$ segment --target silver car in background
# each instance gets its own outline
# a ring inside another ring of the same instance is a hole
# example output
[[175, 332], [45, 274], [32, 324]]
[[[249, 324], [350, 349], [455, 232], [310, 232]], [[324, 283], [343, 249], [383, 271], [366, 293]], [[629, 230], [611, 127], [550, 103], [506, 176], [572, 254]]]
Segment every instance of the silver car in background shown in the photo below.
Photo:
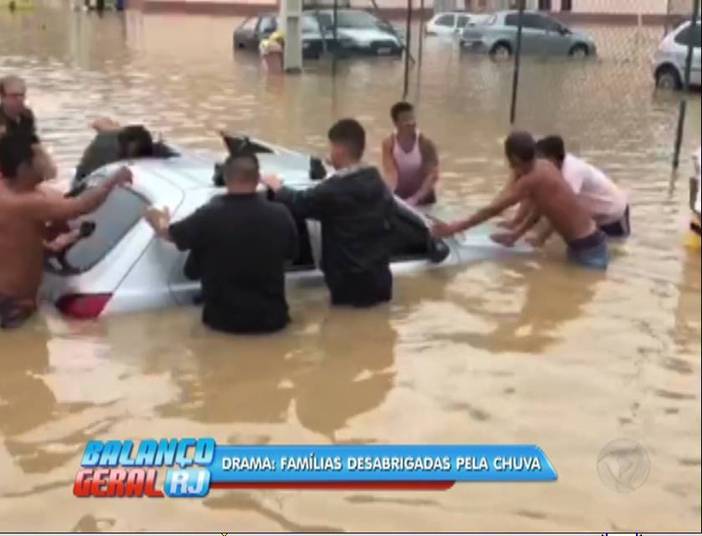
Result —
[[654, 57], [654, 75], [657, 87], [669, 90], [678, 90], [683, 88], [685, 77], [686, 62], [690, 44], [693, 44], [693, 58], [690, 82], [692, 86], [701, 86], [701, 63], [702, 27], [699, 20], [694, 29], [689, 21], [677, 28], [663, 39]]
[[[554, 18], [538, 12], [526, 11], [523, 15], [522, 53], [532, 55], [542, 55], [584, 58], [595, 56], [598, 51], [593, 39], [588, 35], [572, 31]], [[519, 21], [519, 11], [504, 11], [497, 13], [483, 24], [467, 27], [463, 32], [460, 42], [463, 50], [490, 54], [495, 59], [506, 59], [516, 53]]]
[[490, 17], [490, 15], [480, 14], [476, 14], [465, 12], [445, 12], [436, 15], [426, 24], [425, 29], [426, 35], [435, 36], [453, 36], [460, 35], [467, 26], [475, 25], [486, 22]]

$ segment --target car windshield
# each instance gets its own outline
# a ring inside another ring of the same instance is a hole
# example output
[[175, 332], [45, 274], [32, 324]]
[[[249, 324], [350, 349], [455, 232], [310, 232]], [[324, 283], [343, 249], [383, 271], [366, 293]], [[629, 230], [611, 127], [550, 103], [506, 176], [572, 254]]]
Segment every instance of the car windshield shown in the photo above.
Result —
[[[340, 11], [337, 15], [338, 27], [348, 29], [369, 29], [381, 27], [384, 24], [378, 19], [369, 13], [361, 11]], [[323, 27], [330, 28], [334, 27], [333, 17], [333, 13], [320, 13], [319, 17]]]

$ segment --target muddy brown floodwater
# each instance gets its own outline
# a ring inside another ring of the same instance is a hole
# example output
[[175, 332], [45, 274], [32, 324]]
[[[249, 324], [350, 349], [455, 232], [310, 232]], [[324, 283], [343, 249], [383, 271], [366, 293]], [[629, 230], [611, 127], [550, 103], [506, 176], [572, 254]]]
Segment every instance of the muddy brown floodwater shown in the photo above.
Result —
[[[615, 247], [613, 267], [605, 277], [566, 267], [559, 243], [535, 257], [487, 261], [459, 269], [398, 278], [394, 304], [367, 312], [330, 311], [323, 288], [291, 294], [295, 322], [284, 335], [255, 339], [222, 337], [202, 329], [195, 308], [119, 317], [88, 324], [68, 322], [48, 309], [21, 331], [0, 334], [0, 530], [458, 530], [700, 530], [700, 256], [683, 249], [690, 153], [700, 142], [700, 101], [691, 95], [684, 162], [679, 176], [671, 176], [670, 161], [678, 98], [653, 94], [648, 57], [661, 33], [657, 28], [631, 38], [631, 29], [591, 28], [601, 42], [602, 59], [584, 64], [531, 62], [525, 66], [518, 124], [542, 132], [559, 130], [576, 150], [603, 167], [632, 194], [634, 237]], [[335, 79], [328, 65], [312, 66], [304, 76], [281, 79], [264, 77], [255, 58], [231, 54], [231, 35], [236, 19], [130, 14], [102, 18], [49, 8], [14, 16], [0, 12], [0, 73], [16, 72], [27, 78], [43, 135], [67, 177], [90, 136], [86, 123], [98, 115], [145, 121], [171, 140], [193, 149], [221, 149], [213, 131], [225, 126], [286, 145], [319, 153], [325, 149], [325, 133], [333, 118], [353, 114], [366, 124], [371, 142], [370, 160], [378, 161], [380, 137], [389, 129], [387, 108], [402, 94], [402, 62], [360, 61], [339, 64]], [[446, 493], [284, 492], [216, 492], [203, 501], [76, 500], [71, 487], [85, 442], [90, 439], [212, 435], [221, 443], [538, 443], [551, 458], [560, 477], [557, 484], [505, 485], [461, 485]], [[477, 207], [495, 193], [507, 176], [499, 145], [507, 130], [511, 67], [460, 55], [450, 42], [426, 40], [420, 77], [413, 73], [410, 96], [419, 104], [422, 130], [437, 140], [443, 161], [443, 210], [455, 213]], [[603, 447], [621, 437], [640, 443], [652, 463], [648, 480], [633, 493], [619, 494], [598, 477], [597, 462]]]

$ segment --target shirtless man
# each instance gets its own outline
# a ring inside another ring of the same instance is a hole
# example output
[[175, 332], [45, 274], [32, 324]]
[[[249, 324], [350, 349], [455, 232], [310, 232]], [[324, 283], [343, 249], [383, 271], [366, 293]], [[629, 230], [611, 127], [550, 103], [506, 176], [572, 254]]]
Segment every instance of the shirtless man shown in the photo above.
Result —
[[439, 180], [439, 162], [437, 149], [433, 142], [418, 131], [414, 107], [406, 102], [401, 102], [394, 105], [391, 110], [391, 116], [395, 129], [395, 133], [385, 139], [382, 145], [382, 158], [384, 177], [391, 191], [412, 206], [422, 207], [436, 203], [436, 186]]
[[0, 171], [3, 177], [0, 181], [0, 290], [0, 329], [18, 327], [36, 311], [37, 293], [42, 279], [46, 249], [55, 252], [65, 247], [80, 236], [79, 230], [65, 233], [47, 242], [47, 229], [53, 222], [64, 222], [94, 211], [105, 201], [114, 188], [130, 182], [132, 173], [126, 168], [122, 169], [99, 187], [92, 188], [76, 198], [64, 198], [41, 191], [39, 187], [44, 178], [46, 167], [43, 154], [20, 137], [11, 136], [0, 139]]
[[515, 230], [492, 236], [494, 240], [508, 247], [512, 246], [536, 223], [539, 215], [543, 215], [568, 245], [568, 252], [570, 260], [585, 267], [602, 270], [607, 268], [609, 260], [606, 238], [586, 210], [581, 207], [572, 189], [562, 176], [557, 167], [549, 161], [536, 158], [536, 143], [532, 136], [524, 131], [511, 134], [505, 143], [506, 156], [514, 173], [515, 180], [509, 183], [493, 202], [468, 219], [451, 224], [437, 223], [432, 230], [435, 237], [447, 237], [471, 228], [499, 215], [506, 209], [526, 201], [534, 208], [535, 217], [528, 218]]

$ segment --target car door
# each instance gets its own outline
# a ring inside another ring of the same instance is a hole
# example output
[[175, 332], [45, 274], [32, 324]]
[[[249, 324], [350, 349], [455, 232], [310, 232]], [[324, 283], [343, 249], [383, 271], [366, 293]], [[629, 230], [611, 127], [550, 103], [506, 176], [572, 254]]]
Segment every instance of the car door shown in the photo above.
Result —
[[524, 23], [522, 49], [524, 53], [535, 55], [540, 55], [546, 53], [546, 46], [548, 39], [546, 28], [546, 21], [542, 15], [535, 13], [524, 13]]
[[542, 54], [547, 55], [566, 56], [569, 54], [571, 46], [570, 33], [566, 28], [557, 21], [547, 16], [541, 16], [544, 33], [543, 42]]
[[[524, 13], [522, 24], [522, 38], [521, 51], [525, 54], [534, 54], [539, 52], [543, 35], [543, 31], [541, 31], [541, 25], [534, 14]], [[505, 28], [508, 29], [516, 52], [516, 46], [518, 33], [519, 17], [518, 13], [510, 13], [505, 18]]]
[[258, 44], [271, 36], [278, 28], [278, 23], [276, 17], [271, 15], [272, 16], [265, 16], [260, 18], [256, 31], [256, 36]]
[[236, 44], [237, 48], [249, 50], [256, 50], [258, 47], [258, 40], [256, 34], [256, 30], [260, 20], [256, 17], [252, 17], [244, 22], [237, 31]]
[[438, 35], [452, 35], [454, 31], [456, 23], [456, 16], [453, 14], [444, 14], [437, 18], [434, 25], [435, 31]]
[[470, 17], [467, 15], [459, 15], [456, 20], [456, 24], [454, 33], [460, 36], [468, 25], [470, 21]]

